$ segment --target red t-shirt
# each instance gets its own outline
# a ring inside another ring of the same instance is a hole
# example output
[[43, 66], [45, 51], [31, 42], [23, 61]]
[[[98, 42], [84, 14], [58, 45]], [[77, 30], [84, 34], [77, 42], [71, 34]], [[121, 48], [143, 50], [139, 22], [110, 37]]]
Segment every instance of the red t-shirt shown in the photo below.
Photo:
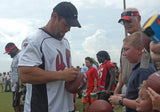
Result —
[[94, 79], [96, 78], [98, 82], [98, 72], [96, 68], [92, 67], [88, 69], [86, 73], [87, 79], [87, 95], [85, 99], [86, 102], [90, 102], [91, 104], [90, 99], [90, 93], [93, 92], [94, 86]]
[[110, 70], [111, 67], [115, 67], [113, 63], [112, 62], [108, 60], [109, 61], [107, 61], [104, 63], [100, 65], [99, 70], [98, 84], [98, 89], [101, 90], [105, 90], [106, 79], [108, 70]]
[[96, 68], [92, 67], [88, 69], [86, 74], [87, 78], [87, 86], [88, 84], [87, 89], [88, 89], [92, 87], [94, 87], [94, 79], [96, 78], [98, 81], [98, 73]]

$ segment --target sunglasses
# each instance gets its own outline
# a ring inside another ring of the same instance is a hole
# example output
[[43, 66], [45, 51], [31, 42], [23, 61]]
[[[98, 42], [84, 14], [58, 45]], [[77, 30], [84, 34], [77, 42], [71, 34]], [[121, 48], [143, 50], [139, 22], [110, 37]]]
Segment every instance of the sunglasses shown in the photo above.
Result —
[[132, 19], [128, 20], [123, 20], [120, 22], [123, 26], [125, 23], [132, 23]]

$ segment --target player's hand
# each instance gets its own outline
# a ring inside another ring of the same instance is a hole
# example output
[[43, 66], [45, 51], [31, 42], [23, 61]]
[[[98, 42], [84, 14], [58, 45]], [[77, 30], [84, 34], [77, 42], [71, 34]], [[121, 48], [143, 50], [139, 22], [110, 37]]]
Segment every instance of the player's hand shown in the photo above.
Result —
[[96, 93], [98, 91], [96, 86], [95, 88], [94, 86], [93, 92]]
[[108, 89], [106, 92], [106, 94], [110, 96], [111, 94], [110, 90]]
[[62, 71], [62, 73], [63, 77], [62, 75], [63, 78], [62, 79], [66, 81], [71, 81], [75, 79], [77, 74], [79, 73], [79, 70], [76, 68], [69, 68]]
[[150, 97], [152, 101], [153, 109], [158, 110], [160, 111], [160, 95], [154, 91], [150, 88], [147, 89], [149, 90], [146, 90]]
[[118, 95], [114, 95], [110, 96], [109, 100], [112, 105], [119, 105], [119, 101], [122, 97]]

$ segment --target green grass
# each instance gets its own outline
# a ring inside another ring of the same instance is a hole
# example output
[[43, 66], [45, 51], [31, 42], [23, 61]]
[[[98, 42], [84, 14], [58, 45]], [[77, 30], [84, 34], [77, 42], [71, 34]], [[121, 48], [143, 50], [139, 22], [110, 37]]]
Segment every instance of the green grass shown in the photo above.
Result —
[[14, 112], [12, 105], [12, 92], [0, 92], [0, 112]]
[[[12, 92], [1, 92], [1, 86], [0, 89], [0, 112], [14, 112], [12, 105]], [[83, 112], [83, 102], [82, 104], [81, 99], [76, 98], [76, 102], [79, 112]], [[118, 109], [120, 110], [114, 110], [114, 112], [122, 112], [122, 108]]]

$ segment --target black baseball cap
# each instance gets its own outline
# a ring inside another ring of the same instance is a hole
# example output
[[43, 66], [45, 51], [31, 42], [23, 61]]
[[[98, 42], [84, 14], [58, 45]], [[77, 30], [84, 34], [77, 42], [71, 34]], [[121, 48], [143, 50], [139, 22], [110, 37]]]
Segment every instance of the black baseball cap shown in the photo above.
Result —
[[68, 25], [69, 24], [71, 26], [75, 27], [79, 27], [80, 29], [81, 26], [78, 20], [78, 13], [76, 7], [70, 2], [62, 2], [58, 4], [57, 4], [53, 10], [53, 12], [55, 12], [59, 15], [57, 16], [61, 16], [64, 17]]

